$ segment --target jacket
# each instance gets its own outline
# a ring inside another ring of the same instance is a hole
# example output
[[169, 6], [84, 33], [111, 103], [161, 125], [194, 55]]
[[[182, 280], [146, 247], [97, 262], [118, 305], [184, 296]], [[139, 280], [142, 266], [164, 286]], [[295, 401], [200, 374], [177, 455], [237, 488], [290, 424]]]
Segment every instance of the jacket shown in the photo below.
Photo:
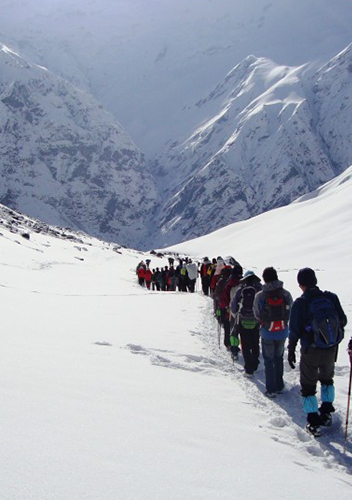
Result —
[[340, 320], [341, 327], [344, 328], [347, 323], [347, 318], [342, 308], [337, 295], [331, 292], [323, 292], [317, 286], [305, 290], [301, 297], [297, 298], [294, 303], [291, 310], [289, 326], [289, 344], [288, 349], [294, 351], [299, 340], [302, 347], [309, 347], [314, 341], [314, 334], [306, 329], [309, 323], [308, 308], [310, 301], [319, 296], [325, 295], [334, 305]]
[[292, 305], [293, 301], [291, 294], [283, 288], [283, 282], [279, 280], [276, 280], [265, 284], [264, 283], [262, 291], [259, 291], [255, 296], [253, 307], [253, 312], [255, 317], [261, 324], [260, 333], [261, 337], [265, 340], [283, 340], [288, 337], [289, 331], [287, 326], [282, 330], [273, 332], [264, 327], [263, 324], [265, 319], [264, 310], [266, 302], [267, 293], [281, 289], [282, 289], [285, 302], [286, 306], [290, 309]]

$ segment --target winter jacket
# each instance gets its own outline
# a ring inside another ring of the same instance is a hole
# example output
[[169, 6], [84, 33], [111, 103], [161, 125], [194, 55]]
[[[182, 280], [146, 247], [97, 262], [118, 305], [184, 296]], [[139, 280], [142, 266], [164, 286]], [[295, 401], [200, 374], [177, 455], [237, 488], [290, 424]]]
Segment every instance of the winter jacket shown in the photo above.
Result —
[[200, 274], [202, 278], [209, 276], [208, 274], [208, 270], [211, 265], [212, 264], [208, 261], [202, 264], [200, 270]]
[[152, 280], [152, 273], [150, 269], [146, 269], [145, 274], [145, 280], [149, 282]]
[[227, 308], [229, 307], [231, 299], [231, 290], [238, 287], [239, 283], [239, 278], [235, 276], [230, 276], [221, 294], [220, 299], [220, 309]]
[[145, 278], [145, 271], [144, 267], [140, 266], [142, 267], [139, 267], [138, 272], [137, 270], [138, 278]]
[[322, 292], [317, 286], [308, 289], [303, 293], [301, 297], [297, 298], [294, 303], [291, 310], [289, 328], [289, 350], [294, 351], [299, 340], [303, 348], [311, 345], [314, 341], [314, 335], [312, 331], [307, 331], [306, 327], [309, 325], [309, 318], [308, 307], [310, 302], [315, 298], [322, 296], [324, 296], [330, 300], [334, 305], [340, 320], [341, 327], [344, 328], [347, 323], [347, 318], [342, 308], [338, 296], [331, 292]]
[[282, 289], [285, 303], [287, 307], [291, 308], [293, 300], [291, 295], [288, 291], [283, 288], [283, 282], [279, 280], [274, 281], [270, 282], [263, 285], [263, 289], [257, 293], [254, 300], [253, 309], [254, 317], [261, 323], [260, 334], [264, 340], [285, 340], [288, 336], [288, 326], [281, 330], [273, 332], [264, 327], [263, 324], [265, 320], [265, 316], [264, 311], [266, 303], [267, 293]]

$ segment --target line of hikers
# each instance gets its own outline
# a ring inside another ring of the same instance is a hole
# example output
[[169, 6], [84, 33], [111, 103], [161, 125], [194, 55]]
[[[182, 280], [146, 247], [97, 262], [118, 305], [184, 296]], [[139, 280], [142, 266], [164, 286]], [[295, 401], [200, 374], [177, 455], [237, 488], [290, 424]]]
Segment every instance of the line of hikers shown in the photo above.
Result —
[[[246, 377], [252, 377], [259, 366], [260, 344], [264, 363], [265, 373], [266, 395], [271, 399], [284, 392], [284, 355], [286, 339], [288, 338], [288, 361], [293, 370], [296, 364], [296, 348], [299, 341], [301, 345], [300, 356], [300, 383], [304, 410], [307, 416], [306, 430], [316, 437], [321, 435], [321, 426], [331, 425], [335, 394], [334, 385], [334, 368], [338, 353], [338, 346], [343, 338], [347, 319], [337, 296], [333, 293], [319, 290], [315, 273], [311, 268], [303, 268], [298, 272], [297, 279], [302, 295], [293, 302], [291, 294], [284, 288], [275, 268], [271, 267], [265, 268], [262, 274], [263, 283], [253, 271], [248, 270], [244, 273], [241, 265], [232, 257], [212, 259], [205, 257], [199, 269], [197, 264], [190, 259], [178, 259], [178, 265], [174, 268], [174, 259], [169, 257], [169, 266], [150, 270], [150, 260], [140, 262], [136, 270], [140, 285], [154, 290], [187, 291], [194, 292], [197, 278], [200, 274], [203, 294], [213, 298], [214, 315], [218, 323], [218, 339], [220, 347], [221, 327], [224, 331], [224, 344], [235, 361], [242, 352]], [[320, 384], [320, 407], [316, 395], [318, 381]], [[352, 365], [352, 338], [349, 351]]]
[[178, 259], [179, 263], [175, 268], [174, 264], [176, 259], [170, 257], [168, 260], [170, 265], [159, 268], [150, 269], [151, 260], [142, 261], [137, 265], [136, 272], [138, 277], [138, 281], [141, 286], [146, 286], [146, 288], [158, 291], [174, 291], [189, 292], [194, 293], [195, 291], [198, 274], [198, 264], [191, 259], [187, 258], [183, 259]]
[[[298, 285], [304, 294], [293, 302], [291, 294], [283, 288], [283, 282], [278, 279], [277, 271], [272, 267], [265, 268], [262, 274], [263, 282], [253, 271], [247, 270], [244, 274], [241, 265], [231, 257], [223, 259], [219, 256], [215, 262], [205, 257], [200, 270], [203, 294], [213, 296], [214, 314], [218, 322], [218, 337], [220, 346], [220, 327], [224, 328], [224, 345], [231, 353], [233, 360], [237, 359], [241, 348], [246, 376], [252, 377], [259, 365], [260, 339], [265, 371], [266, 395], [270, 398], [274, 398], [284, 390], [284, 354], [286, 338], [289, 338], [288, 349], [288, 361], [291, 368], [295, 369], [296, 359], [295, 349], [299, 340], [301, 345], [300, 360], [300, 383], [304, 410], [307, 416], [306, 430], [316, 437], [321, 435], [321, 426], [331, 425], [335, 393], [333, 379], [339, 344], [343, 337], [347, 319], [337, 295], [327, 291], [323, 292], [318, 287], [315, 272], [309, 268], [300, 269], [297, 276]], [[318, 380], [321, 385], [321, 404], [319, 408], [316, 393]]]

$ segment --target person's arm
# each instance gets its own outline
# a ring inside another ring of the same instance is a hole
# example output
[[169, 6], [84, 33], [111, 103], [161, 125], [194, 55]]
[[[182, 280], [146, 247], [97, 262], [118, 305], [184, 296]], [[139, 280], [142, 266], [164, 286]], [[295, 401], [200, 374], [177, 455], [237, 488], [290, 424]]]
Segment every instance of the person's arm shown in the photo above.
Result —
[[261, 323], [262, 323], [262, 316], [261, 314], [263, 298], [263, 293], [264, 292], [260, 291], [258, 292], [257, 292], [254, 299], [253, 308], [253, 313], [255, 318]]

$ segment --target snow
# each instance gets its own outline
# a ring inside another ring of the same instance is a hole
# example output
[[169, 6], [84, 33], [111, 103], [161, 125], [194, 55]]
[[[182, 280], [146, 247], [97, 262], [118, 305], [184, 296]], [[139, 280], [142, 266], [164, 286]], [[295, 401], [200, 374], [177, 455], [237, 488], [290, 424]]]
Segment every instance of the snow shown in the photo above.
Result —
[[[20, 236], [27, 226], [24, 221], [19, 233], [11, 232], [2, 215], [0, 243], [0, 298], [2, 306], [1, 404], [0, 415], [1, 468], [0, 483], [1, 496], [7, 500], [57, 500], [222, 499], [349, 499], [351, 495], [352, 450], [351, 435], [343, 453], [343, 427], [346, 408], [349, 365], [344, 343], [341, 348], [335, 379], [337, 394], [335, 423], [319, 441], [303, 432], [304, 418], [299, 394], [298, 373], [285, 364], [286, 393], [272, 401], [264, 396], [263, 362], [253, 381], [244, 378], [241, 360], [233, 365], [226, 352], [218, 347], [210, 299], [199, 294], [149, 292], [137, 285], [134, 270], [140, 259], [152, 258], [152, 266], [166, 265], [168, 260], [111, 245], [82, 235], [72, 242], [32, 230], [29, 242]], [[246, 267], [261, 270], [266, 265], [275, 265], [289, 290], [297, 297], [296, 273], [299, 266], [310, 265], [316, 269], [320, 285], [338, 293], [347, 314], [351, 316], [351, 173], [351, 169], [316, 192], [291, 205], [234, 225], [172, 249], [198, 256], [234, 255]], [[352, 335], [348, 326], [346, 340]]]

